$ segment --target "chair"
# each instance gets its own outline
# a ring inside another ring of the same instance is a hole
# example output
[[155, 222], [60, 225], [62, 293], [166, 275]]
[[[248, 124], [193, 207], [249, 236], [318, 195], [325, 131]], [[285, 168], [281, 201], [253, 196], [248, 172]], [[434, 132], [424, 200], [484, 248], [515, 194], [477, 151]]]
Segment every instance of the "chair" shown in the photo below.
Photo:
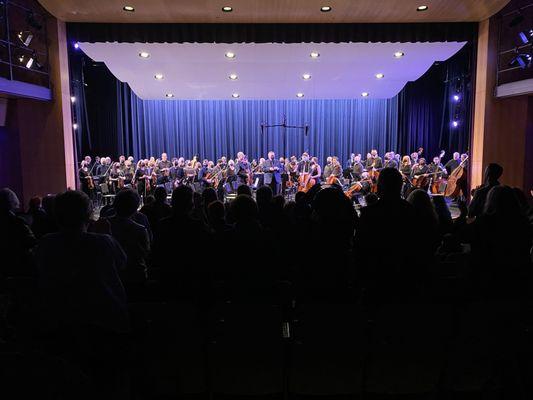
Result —
[[305, 304], [296, 308], [292, 332], [295, 343], [291, 346], [288, 379], [288, 390], [291, 395], [304, 396], [325, 395], [330, 396], [353, 395], [362, 393], [363, 370], [368, 348], [367, 327], [367, 319], [361, 310], [354, 305], [346, 304]]
[[213, 393], [223, 395], [243, 396], [274, 395], [283, 393], [283, 376], [284, 342], [282, 335], [282, 314], [279, 306], [261, 303], [253, 304], [221, 303], [217, 305], [212, 312], [213, 334], [208, 353], [211, 387]]
[[371, 393], [400, 395], [405, 394], [426, 394], [436, 391], [444, 365], [446, 345], [451, 333], [452, 317], [451, 307], [443, 305], [398, 304], [384, 306], [377, 313], [371, 341], [370, 354], [366, 380], [366, 391]]

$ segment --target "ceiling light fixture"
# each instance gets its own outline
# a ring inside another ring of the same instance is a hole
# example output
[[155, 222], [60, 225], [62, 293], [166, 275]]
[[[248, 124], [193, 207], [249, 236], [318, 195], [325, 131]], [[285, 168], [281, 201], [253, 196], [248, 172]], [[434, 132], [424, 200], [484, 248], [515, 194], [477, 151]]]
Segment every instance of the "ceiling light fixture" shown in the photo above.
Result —
[[394, 53], [394, 57], [396, 58], [400, 58], [404, 56], [405, 54], [405, 53], [401, 51], [397, 51]]
[[134, 12], [135, 10], [135, 8], [134, 7], [129, 5], [125, 5], [123, 8], [124, 11], [130, 12]]
[[167, 98], [173, 98], [174, 96], [174, 94], [170, 93], [166, 93], [165, 96]]
[[232, 96], [232, 98], [238, 98], [241, 96], [237, 93], [233, 93]]
[[421, 12], [423, 11], [427, 11], [429, 7], [426, 5], [421, 5], [417, 7], [417, 11]]
[[236, 56], [236, 54], [230, 51], [229, 51], [225, 53], [225, 57], [229, 59], [234, 59]]
[[230, 80], [236, 80], [238, 79], [238, 75], [236, 74], [230, 74], [229, 77]]
[[374, 76], [378, 79], [380, 79], [384, 78], [384, 74], [382, 73], [378, 73]]
[[320, 11], [325, 13], [326, 12], [330, 12], [332, 9], [332, 7], [330, 6], [322, 6], [320, 9]]
[[139, 54], [139, 58], [140, 57], [144, 59], [146, 59], [150, 57], [150, 53], [149, 53], [145, 51], [141, 51]]
[[362, 92], [361, 95], [363, 97], [368, 97], [369, 95], [369, 93], [367, 92]]
[[310, 80], [311, 78], [311, 74], [307, 73], [304, 73], [302, 76], [303, 79], [306, 80]]
[[296, 97], [301, 98], [305, 97], [304, 96], [304, 93], [299, 92], [299, 93], [296, 94]]
[[76, 97], [75, 96], [71, 96], [71, 103], [75, 103], [76, 101]]
[[75, 131], [78, 127], [78, 124], [77, 123], [73, 123], [72, 126], [72, 127]]
[[228, 13], [233, 11], [233, 8], [230, 6], [224, 6], [223, 8], [222, 6], [222, 11]]
[[162, 80], [164, 79], [164, 75], [160, 73], [157, 74], [155, 74], [154, 77], [156, 80]]
[[310, 57], [314, 59], [316, 59], [320, 57], [320, 53], [316, 51], [312, 51], [310, 54]]

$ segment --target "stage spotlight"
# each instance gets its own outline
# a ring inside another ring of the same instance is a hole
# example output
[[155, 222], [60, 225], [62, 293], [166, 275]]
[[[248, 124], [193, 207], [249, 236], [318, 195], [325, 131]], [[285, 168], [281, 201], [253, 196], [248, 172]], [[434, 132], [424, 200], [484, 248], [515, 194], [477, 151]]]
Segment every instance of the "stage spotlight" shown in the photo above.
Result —
[[230, 51], [225, 53], [225, 57], [229, 59], [234, 59], [236, 56], [236, 54]]
[[164, 75], [160, 73], [157, 74], [155, 74], [154, 77], [156, 80], [162, 80], [164, 79]]
[[22, 64], [28, 69], [31, 69], [35, 61], [35, 58], [32, 56], [28, 56], [22, 55], [18, 57], [18, 61]]
[[330, 12], [332, 9], [332, 7], [330, 6], [322, 6], [320, 9], [320, 11], [325, 13], [326, 12]]
[[380, 79], [384, 78], [384, 74], [382, 73], [378, 73], [374, 76], [378, 79]]
[[71, 98], [71, 103], [75, 103], [76, 101], [76, 97], [75, 96], [71, 96], [70, 100]]
[[74, 43], [74, 47], [76, 50], [79, 49], [79, 44], [80, 43], [76, 42]]
[[417, 11], [421, 12], [422, 11], [427, 11], [429, 7], [426, 5], [421, 5], [417, 7]]
[[398, 51], [394, 53], [394, 57], [396, 58], [400, 58], [404, 56], [405, 54], [405, 53], [401, 51]]
[[144, 59], [148, 59], [150, 57], [150, 53], [149, 53], [145, 51], [141, 51], [139, 54], [139, 58], [140, 57]]
[[524, 45], [529, 43], [533, 37], [533, 29], [529, 29], [528, 31], [523, 31], [519, 33], [519, 36]]
[[234, 97], [235, 99], [240, 97], [241, 96], [237, 93], [234, 93], [231, 95], [233, 99]]
[[233, 8], [230, 6], [224, 6], [223, 8], [222, 6], [222, 11], [228, 13], [233, 11]]
[[305, 80], [310, 80], [311, 78], [311, 74], [307, 73], [306, 73], [302, 75], [302, 78]]
[[165, 96], [167, 98], [173, 98], [174, 96], [174, 94], [170, 93], [166, 93]]
[[460, 98], [461, 97], [457, 94], [456, 93], [453, 97], [453, 99], [455, 102], [459, 102]]
[[532, 58], [531, 54], [526, 53], [522, 53], [513, 58], [509, 64], [509, 66], [514, 67], [518, 67], [522, 69], [528, 68], [531, 66]]
[[310, 53], [310, 57], [314, 59], [316, 59], [320, 57], [320, 56], [319, 52], [315, 51], [313, 51]]
[[459, 122], [456, 120], [454, 120], [452, 123], [452, 127], [456, 128], [457, 126], [458, 128]]
[[130, 12], [134, 12], [135, 10], [135, 8], [134, 7], [129, 5], [125, 5], [123, 8], [124, 11]]
[[362, 92], [361, 95], [363, 97], [368, 97], [369, 95], [369, 93], [367, 92]]
[[229, 77], [230, 80], [236, 80], [238, 79], [238, 75], [236, 74], [230, 74]]
[[73, 129], [76, 130], [78, 129], [78, 124], [77, 123], [73, 123], [72, 126]]
[[33, 38], [33, 34], [29, 31], [20, 31], [17, 35], [17, 36], [19, 40], [24, 46], [28, 47], [30, 44]]
[[304, 96], [304, 93], [299, 92], [299, 93], [296, 94], [296, 97], [301, 98], [305, 97]]

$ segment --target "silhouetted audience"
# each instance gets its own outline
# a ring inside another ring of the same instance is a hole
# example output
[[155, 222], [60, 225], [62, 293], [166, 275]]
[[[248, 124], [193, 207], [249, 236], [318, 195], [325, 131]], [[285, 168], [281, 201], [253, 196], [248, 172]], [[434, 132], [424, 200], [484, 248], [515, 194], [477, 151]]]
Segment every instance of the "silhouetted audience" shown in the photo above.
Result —
[[153, 231], [157, 230], [157, 226], [160, 220], [169, 216], [170, 216], [172, 211], [170, 206], [167, 202], [167, 193], [165, 187], [157, 187], [154, 192], [154, 199], [151, 203], [143, 205], [140, 211], [143, 214], [148, 218], [149, 224]]
[[126, 268], [120, 271], [120, 276], [130, 298], [134, 292], [136, 294], [146, 281], [147, 277], [148, 261], [147, 261], [150, 249], [150, 245], [148, 233], [145, 227], [133, 221], [132, 217], [136, 212], [140, 203], [140, 198], [137, 192], [131, 189], [125, 189], [118, 192], [114, 201], [115, 216], [109, 218], [111, 235], [119, 242], [127, 257]]
[[503, 173], [503, 167], [498, 164], [494, 163], [487, 164], [484, 174], [484, 178], [483, 185], [475, 189], [472, 200], [469, 205], [468, 216], [471, 217], [478, 217], [483, 213], [487, 196], [492, 187], [499, 185], [499, 179]]

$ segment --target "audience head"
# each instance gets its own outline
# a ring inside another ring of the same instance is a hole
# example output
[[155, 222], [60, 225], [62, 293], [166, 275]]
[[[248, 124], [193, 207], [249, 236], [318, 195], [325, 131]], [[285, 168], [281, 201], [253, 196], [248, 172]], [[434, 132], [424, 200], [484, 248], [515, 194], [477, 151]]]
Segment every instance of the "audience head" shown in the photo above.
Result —
[[140, 198], [137, 192], [131, 189], [123, 189], [117, 193], [113, 205], [113, 206], [118, 217], [128, 218], [132, 216], [137, 210], [139, 206], [140, 202]]
[[436, 213], [435, 208], [432, 202], [430, 197], [426, 191], [421, 189], [417, 189], [412, 192], [408, 196], [407, 200], [414, 208], [416, 214], [427, 220], [431, 220], [431, 222], [436, 223], [438, 222], [438, 217]]
[[263, 186], [258, 189], [256, 193], [256, 197], [257, 203], [260, 207], [266, 204], [270, 204], [272, 200], [273, 194], [272, 189], [268, 186]]
[[502, 217], [506, 217], [504, 218], [523, 216], [523, 213], [518, 200], [512, 188], [504, 185], [497, 185], [490, 189], [485, 203], [484, 214], [489, 216]]
[[306, 193], [302, 191], [300, 191], [296, 193], [295, 197], [295, 201], [297, 204], [301, 204], [301, 203], [305, 202], [306, 197]]
[[186, 214], [190, 212], [193, 208], [193, 192], [191, 188], [187, 186], [180, 186], [175, 188], [172, 194], [172, 198], [171, 203], [173, 210], [174, 214]]
[[163, 187], [157, 187], [154, 192], [154, 196], [156, 204], [157, 203], [165, 203], [167, 198], [167, 192], [165, 188]]
[[53, 215], [54, 214], [55, 202], [55, 198], [56, 196], [49, 194], [42, 199], [42, 207], [45, 212], [49, 215]]
[[225, 215], [225, 209], [224, 205], [221, 201], [217, 200], [215, 200], [208, 205], [207, 211], [209, 223], [212, 225], [216, 225], [216, 224], [224, 221]]
[[403, 183], [402, 177], [400, 173], [397, 169], [393, 168], [387, 168], [382, 170], [379, 176], [378, 181], [378, 192], [380, 197], [384, 197], [388, 198], [393, 197], [400, 197]]
[[257, 205], [251, 197], [246, 195], [239, 195], [231, 204], [231, 212], [233, 218], [237, 224], [241, 223], [252, 222], [257, 221], [258, 217], [258, 209]]
[[204, 206], [208, 207], [211, 203], [218, 200], [217, 193], [215, 189], [211, 187], [207, 187], [202, 193], [203, 200]]
[[496, 163], [491, 163], [487, 165], [487, 166], [484, 173], [484, 177], [485, 183], [496, 183], [503, 173], [503, 167], [500, 165]]
[[60, 194], [55, 197], [55, 215], [58, 226], [63, 230], [84, 230], [89, 223], [92, 212], [92, 205], [91, 201], [87, 195], [80, 191], [67, 191]]
[[19, 200], [17, 196], [11, 189], [7, 188], [2, 188], [0, 191], [0, 213], [4, 214], [9, 212], [13, 212], [19, 208], [20, 204]]
[[241, 195], [241, 194], [245, 195], [252, 196], [252, 192], [250, 187], [247, 185], [239, 185], [237, 189], [237, 195]]

